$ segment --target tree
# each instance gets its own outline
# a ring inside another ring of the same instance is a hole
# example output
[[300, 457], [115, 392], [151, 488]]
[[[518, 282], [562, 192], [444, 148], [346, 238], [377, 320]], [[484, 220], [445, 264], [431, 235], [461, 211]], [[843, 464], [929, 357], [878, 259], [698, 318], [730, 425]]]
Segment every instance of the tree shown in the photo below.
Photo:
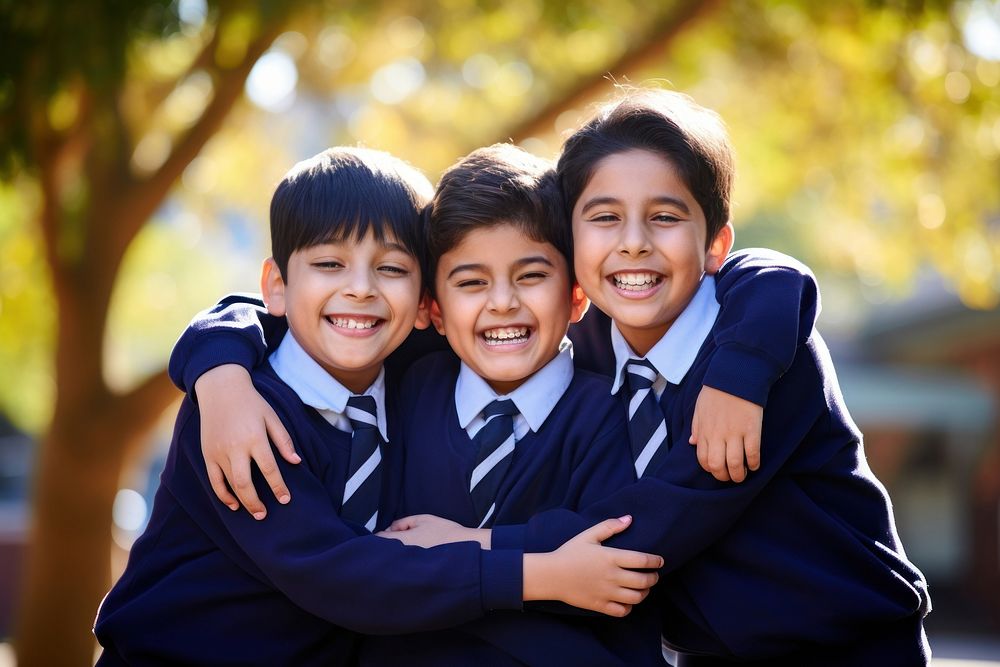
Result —
[[[187, 34], [168, 2], [106, 2], [102, 3], [38, 3], [3, 6], [3, 55], [13, 66], [0, 83], [6, 91], [2, 119], [8, 169], [20, 167], [37, 179], [42, 197], [36, 213], [59, 320], [54, 347], [57, 388], [51, 423], [42, 441], [34, 487], [33, 518], [17, 641], [18, 660], [25, 665], [88, 664], [93, 644], [88, 622], [109, 582], [110, 512], [123, 462], [176, 393], [162, 370], [126, 393], [113, 392], [104, 379], [104, 335], [115, 278], [129, 244], [163, 200], [180, 174], [217, 130], [240, 96], [251, 67], [280, 32], [287, 10], [241, 3], [220, 3], [212, 8], [213, 25]], [[154, 104], [195, 74], [208, 77], [212, 87], [200, 115], [182, 131], [157, 164], [137, 165], [134, 158], [144, 119], [131, 117], [122, 99], [128, 94], [147, 96]], [[138, 81], [131, 61], [149, 59], [149, 43], [182, 39], [190, 52], [184, 69], [172, 77]]]

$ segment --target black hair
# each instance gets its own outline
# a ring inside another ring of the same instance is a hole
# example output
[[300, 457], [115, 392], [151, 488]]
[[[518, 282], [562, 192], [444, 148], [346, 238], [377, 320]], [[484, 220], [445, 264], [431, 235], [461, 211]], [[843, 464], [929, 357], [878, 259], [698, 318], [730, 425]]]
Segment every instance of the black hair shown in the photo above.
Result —
[[608, 156], [635, 149], [646, 150], [662, 157], [676, 169], [705, 214], [707, 230], [706, 244], [710, 244], [719, 231], [730, 220], [730, 202], [734, 171], [733, 153], [724, 124], [718, 114], [697, 104], [689, 96], [666, 90], [646, 88], [625, 88], [622, 97], [600, 108], [592, 118], [568, 138], [558, 161], [557, 168], [567, 210], [572, 212], [579, 198], [589, 182], [599, 162]]
[[496, 144], [472, 152], [445, 171], [440, 180], [430, 209], [428, 229], [428, 269], [425, 276], [432, 293], [437, 264], [441, 256], [458, 245], [471, 231], [508, 224], [514, 226], [532, 240], [551, 244], [565, 257], [572, 285], [573, 280], [572, 233], [553, 164], [511, 144]]
[[295, 251], [328, 242], [341, 242], [351, 238], [361, 241], [370, 230], [381, 244], [390, 237], [407, 249], [422, 265], [425, 261], [425, 244], [422, 213], [432, 194], [431, 184], [419, 171], [400, 159], [381, 151], [356, 147], [333, 147], [293, 166], [277, 186], [271, 200], [270, 219], [272, 255], [285, 280], [289, 258]]

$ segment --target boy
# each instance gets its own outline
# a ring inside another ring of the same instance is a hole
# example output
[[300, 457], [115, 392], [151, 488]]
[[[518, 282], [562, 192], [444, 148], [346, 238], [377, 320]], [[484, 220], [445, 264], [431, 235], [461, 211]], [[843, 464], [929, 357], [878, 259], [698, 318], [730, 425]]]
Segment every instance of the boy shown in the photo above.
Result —
[[[428, 245], [431, 320], [455, 352], [428, 355], [411, 367], [402, 390], [406, 460], [400, 512], [434, 514], [461, 524], [486, 527], [501, 523], [522, 523], [542, 509], [586, 506], [633, 481], [634, 475], [624, 442], [628, 439], [625, 421], [616, 403], [609, 399], [610, 382], [586, 371], [574, 371], [570, 349], [564, 338], [569, 324], [580, 319], [588, 303], [571, 276], [571, 239], [553, 167], [547, 162], [507, 143], [476, 150], [443, 174], [431, 208]], [[569, 614], [556, 615], [527, 610], [509, 613], [500, 611], [450, 631], [365, 639], [361, 663], [395, 665], [404, 654], [408, 665], [477, 664], [500, 665], [662, 665], [655, 619], [637, 609], [625, 620]]]
[[[357, 651], [354, 631], [399, 632], [450, 626], [497, 608], [520, 608], [522, 599], [559, 599], [579, 603], [578, 594], [558, 595], [548, 579], [566, 568], [565, 556], [541, 563], [516, 551], [484, 551], [469, 543], [424, 551], [369, 534], [385, 524], [397, 500], [402, 453], [393, 419], [396, 399], [386, 381], [383, 360], [417, 327], [428, 323], [420, 266], [423, 242], [419, 219], [431, 187], [417, 171], [387, 154], [363, 149], [333, 148], [295, 166], [277, 187], [271, 205], [272, 257], [264, 262], [261, 285], [270, 313], [288, 318], [289, 329], [275, 353], [253, 375], [255, 386], [290, 428], [304, 461], [283, 471], [296, 481], [297, 502], [273, 508], [280, 520], [262, 524], [241, 513], [221, 511], [210, 497], [210, 481], [201, 459], [198, 405], [187, 399], [182, 406], [149, 526], [133, 547], [126, 571], [101, 604], [94, 631], [105, 650], [98, 664], [317, 665], [351, 664]], [[626, 571], [624, 579], [632, 588], [656, 576]], [[612, 552], [627, 567], [650, 567], [603, 548], [598, 557]], [[594, 553], [576, 553], [577, 563], [587, 563]], [[267, 632], [260, 632], [260, 619], [267, 619]]]
[[[568, 140], [557, 166], [572, 219], [577, 279], [593, 302], [613, 319], [614, 387], [627, 406], [639, 482], [578, 514], [560, 509], [535, 516], [524, 528], [497, 527], [492, 534], [492, 547], [522, 545], [531, 550], [546, 550], [577, 529], [627, 506], [635, 516], [635, 528], [612, 543], [661, 553], [667, 562], [656, 594], [666, 641], [680, 653], [680, 665], [925, 665], [929, 655], [921, 619], [931, 609], [925, 579], [906, 557], [895, 530], [889, 498], [866, 464], [860, 435], [845, 408], [826, 347], [817, 333], [800, 329], [789, 368], [777, 380], [721, 325], [713, 280], [733, 242], [728, 207], [732, 175], [731, 149], [720, 119], [685, 96], [661, 91], [637, 91], [606, 107]], [[742, 382], [750, 400], [764, 406], [761, 468], [740, 485], [723, 485], [703, 472], [686, 442], [699, 416], [692, 411], [703, 385], [737, 393]], [[773, 334], [766, 326], [738, 332], [746, 345]], [[779, 287], [774, 299], [796, 298]]]

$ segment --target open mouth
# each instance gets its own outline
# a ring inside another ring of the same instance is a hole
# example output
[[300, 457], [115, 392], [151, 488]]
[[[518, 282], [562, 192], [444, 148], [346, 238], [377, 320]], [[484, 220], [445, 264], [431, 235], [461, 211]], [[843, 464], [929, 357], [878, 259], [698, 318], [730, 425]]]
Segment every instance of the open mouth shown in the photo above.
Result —
[[609, 277], [616, 288], [623, 291], [630, 292], [642, 292], [647, 291], [658, 285], [663, 281], [663, 275], [651, 272], [619, 272]]
[[382, 324], [384, 320], [373, 317], [360, 317], [356, 316], [352, 317], [340, 316], [326, 316], [326, 320], [335, 327], [343, 329], [354, 330], [371, 330]]
[[481, 335], [487, 346], [495, 347], [513, 345], [526, 342], [531, 337], [531, 330], [527, 327], [500, 327], [483, 331]]

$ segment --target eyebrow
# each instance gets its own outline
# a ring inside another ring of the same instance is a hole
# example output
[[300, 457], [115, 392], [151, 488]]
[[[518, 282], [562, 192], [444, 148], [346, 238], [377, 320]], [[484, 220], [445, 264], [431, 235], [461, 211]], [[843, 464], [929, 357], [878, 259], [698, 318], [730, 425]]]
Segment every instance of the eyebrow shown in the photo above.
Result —
[[[525, 257], [514, 261], [513, 266], [517, 268], [532, 264], [539, 263], [555, 268], [553, 262], [543, 255]], [[465, 271], [487, 271], [485, 264], [462, 264], [453, 268], [445, 278], [450, 279], [457, 273]]]
[[[616, 197], [608, 196], [602, 196], [589, 199], [580, 211], [583, 215], [593, 208], [604, 205], [621, 205], [622, 201]], [[662, 195], [651, 198], [650, 203], [671, 205], [676, 207], [686, 214], [690, 214], [690, 208], [684, 201], [678, 198], [667, 195]]]

